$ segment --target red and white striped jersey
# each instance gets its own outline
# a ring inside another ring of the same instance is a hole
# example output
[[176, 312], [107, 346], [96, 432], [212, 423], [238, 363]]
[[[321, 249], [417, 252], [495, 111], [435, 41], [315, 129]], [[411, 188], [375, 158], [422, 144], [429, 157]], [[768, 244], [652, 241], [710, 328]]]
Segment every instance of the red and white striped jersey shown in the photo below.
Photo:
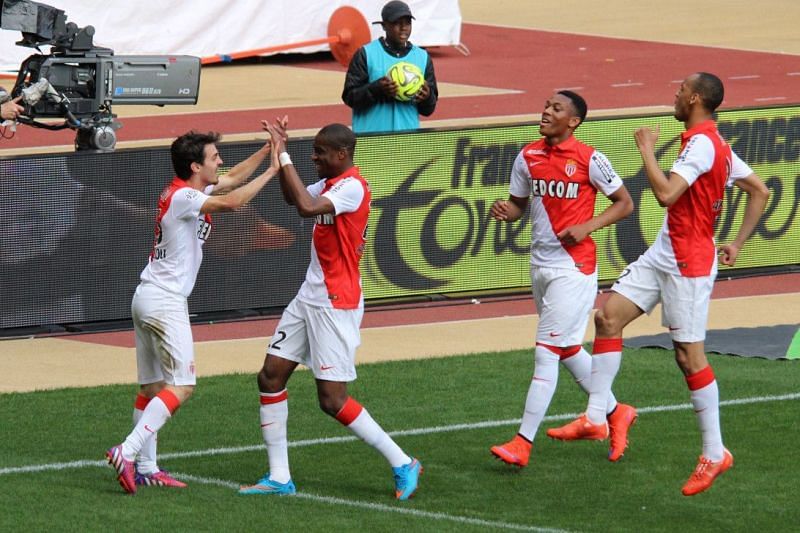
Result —
[[140, 276], [141, 280], [155, 284], [165, 290], [188, 297], [192, 292], [203, 257], [202, 247], [211, 232], [211, 215], [201, 215], [200, 210], [214, 186], [210, 185], [202, 192], [188, 186], [185, 180], [175, 177], [171, 183], [163, 190], [158, 202], [154, 244], [147, 264]]
[[609, 161], [602, 153], [570, 136], [566, 141], [554, 146], [547, 144], [544, 138], [527, 145], [516, 158], [511, 174], [509, 191], [514, 197], [531, 198], [530, 212], [532, 225], [531, 256], [531, 265], [573, 269], [588, 275], [596, 271], [596, 245], [590, 236], [574, 246], [564, 247], [556, 235], [569, 226], [586, 222], [594, 216], [596, 194], [598, 190], [608, 197], [624, 184]]
[[313, 197], [325, 196], [334, 204], [335, 212], [317, 216], [314, 224], [310, 261], [305, 280], [297, 295], [298, 299], [311, 305], [341, 309], [356, 309], [364, 306], [359, 265], [365, 247], [367, 226], [370, 209], [371, 193], [369, 186], [355, 166], [337, 177], [321, 180], [306, 188]]
[[689, 183], [689, 187], [674, 204], [668, 208], [663, 224], [653, 245], [645, 252], [659, 268], [666, 272], [687, 277], [709, 276], [717, 270], [717, 257], [714, 236], [714, 224], [722, 209], [725, 186], [736, 180], [745, 178], [753, 173], [752, 169], [737, 156], [719, 133], [713, 120], [707, 120], [681, 134], [681, 151], [670, 172], [677, 174]]

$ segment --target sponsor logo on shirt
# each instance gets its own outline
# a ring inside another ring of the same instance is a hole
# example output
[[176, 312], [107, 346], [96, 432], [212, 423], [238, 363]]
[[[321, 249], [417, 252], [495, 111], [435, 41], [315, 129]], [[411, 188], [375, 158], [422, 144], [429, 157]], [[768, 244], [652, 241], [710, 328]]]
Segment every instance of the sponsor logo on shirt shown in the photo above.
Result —
[[185, 187], [185, 192], [186, 198], [190, 200], [194, 200], [198, 195], [198, 191], [187, 187], [186, 189]]
[[600, 157], [596, 152], [592, 156], [592, 160], [594, 161], [604, 178], [607, 183], [612, 183], [618, 177], [616, 173], [611, 165], [610, 161], [604, 157]]
[[211, 223], [204, 218], [198, 218], [197, 234], [197, 238], [203, 241], [206, 241], [210, 233], [211, 229]]
[[565, 173], [568, 177], [572, 177], [572, 175], [574, 175], [577, 170], [577, 163], [576, 161], [572, 159], [568, 159], [566, 162], [564, 169]]
[[548, 197], [574, 199], [578, 198], [579, 187], [578, 183], [567, 182], [559, 180], [531, 179], [531, 185], [532, 195], [535, 197]]
[[324, 213], [316, 216], [315, 219], [316, 224], [323, 225], [333, 225], [335, 216], [333, 213]]
[[548, 151], [541, 149], [530, 149], [525, 152], [525, 155], [531, 156], [536, 155], [546, 155]]
[[675, 163], [681, 163], [685, 162], [688, 155], [691, 150], [697, 142], [697, 135], [691, 137], [678, 157]]

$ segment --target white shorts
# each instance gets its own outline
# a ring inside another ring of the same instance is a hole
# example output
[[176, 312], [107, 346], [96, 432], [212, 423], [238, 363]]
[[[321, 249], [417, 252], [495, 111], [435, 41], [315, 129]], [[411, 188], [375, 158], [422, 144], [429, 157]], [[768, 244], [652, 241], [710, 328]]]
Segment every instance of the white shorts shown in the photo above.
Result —
[[662, 302], [662, 325], [668, 328], [672, 340], [678, 342], [699, 342], [705, 339], [710, 298], [716, 275], [697, 277], [686, 277], [665, 272], [654, 267], [646, 256], [642, 256], [624, 270], [611, 289], [624, 296], [649, 315], [658, 303]]
[[347, 310], [313, 306], [294, 298], [284, 311], [274, 334], [267, 349], [267, 354], [279, 357], [302, 364], [308, 367], [317, 379], [326, 381], [349, 382], [356, 379], [355, 358], [356, 350], [361, 342], [359, 329], [363, 316], [363, 308]]
[[582, 344], [584, 339], [588, 322], [597, 294], [597, 274], [586, 275], [578, 271], [560, 268], [531, 266], [532, 293], [539, 315], [539, 322], [536, 341], [558, 347], [568, 347]]
[[193, 342], [186, 297], [166, 291], [151, 283], [144, 282], [138, 286], [134, 295], [131, 308], [135, 332], [138, 381], [142, 385], [163, 381], [170, 385], [185, 386], [196, 384]]

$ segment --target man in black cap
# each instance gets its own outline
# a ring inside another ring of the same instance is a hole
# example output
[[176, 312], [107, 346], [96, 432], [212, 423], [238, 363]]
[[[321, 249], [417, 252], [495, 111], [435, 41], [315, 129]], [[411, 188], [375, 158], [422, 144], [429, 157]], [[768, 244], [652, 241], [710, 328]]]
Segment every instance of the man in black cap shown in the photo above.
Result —
[[[409, 7], [405, 2], [393, 0], [384, 5], [381, 14], [382, 20], [373, 23], [382, 25], [386, 35], [363, 46], [354, 54], [348, 69], [342, 95], [343, 101], [353, 109], [353, 131], [359, 133], [416, 129], [419, 125], [419, 114], [429, 116], [434, 112], [438, 97], [438, 93], [433, 64], [427, 52], [407, 41], [411, 33], [413, 16]], [[408, 62], [417, 66], [424, 74], [425, 82], [415, 96], [408, 101], [400, 101], [396, 99], [398, 87], [386, 74], [397, 62]]]

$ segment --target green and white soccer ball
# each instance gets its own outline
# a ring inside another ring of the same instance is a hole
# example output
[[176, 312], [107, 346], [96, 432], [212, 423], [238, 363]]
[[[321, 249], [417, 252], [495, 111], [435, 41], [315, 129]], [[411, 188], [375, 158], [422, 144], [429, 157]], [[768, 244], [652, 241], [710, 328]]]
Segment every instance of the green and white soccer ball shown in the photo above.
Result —
[[423, 72], [414, 64], [407, 62], [397, 62], [388, 71], [387, 76], [399, 87], [396, 96], [396, 100], [405, 102], [410, 100], [419, 92], [425, 81]]

